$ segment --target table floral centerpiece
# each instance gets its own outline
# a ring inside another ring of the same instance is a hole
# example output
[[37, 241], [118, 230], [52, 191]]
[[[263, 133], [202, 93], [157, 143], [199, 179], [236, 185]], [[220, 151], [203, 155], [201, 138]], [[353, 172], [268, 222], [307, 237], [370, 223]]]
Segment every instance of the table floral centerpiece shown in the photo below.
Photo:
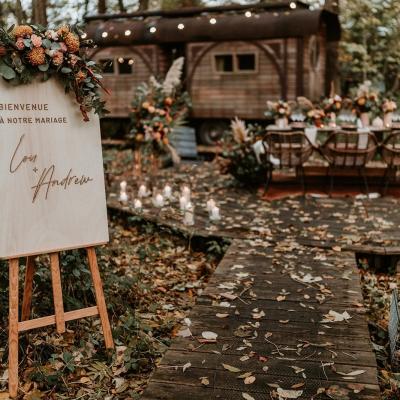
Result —
[[276, 102], [271, 101], [267, 101], [267, 110], [264, 114], [267, 118], [275, 119], [275, 125], [280, 129], [284, 129], [288, 127], [288, 119], [291, 113], [291, 108], [288, 102], [280, 100]]
[[328, 98], [324, 99], [322, 103], [322, 107], [327, 116], [329, 120], [329, 126], [334, 127], [336, 127], [336, 119], [338, 114], [342, 109], [342, 97], [336, 94], [332, 95]]
[[392, 124], [393, 114], [397, 109], [397, 105], [395, 101], [390, 99], [385, 98], [387, 99], [384, 99], [381, 105], [382, 112], [384, 113], [383, 124], [384, 122], [384, 127], [388, 128], [392, 127]]
[[376, 113], [378, 108], [378, 101], [379, 97], [377, 91], [372, 90], [372, 85], [370, 81], [366, 81], [358, 87], [355, 100], [354, 101], [354, 105], [357, 112], [361, 121], [363, 127], [367, 127], [370, 126], [370, 113]]
[[[180, 159], [176, 151], [170, 143], [170, 136], [174, 128], [182, 125], [186, 117], [191, 104], [189, 96], [187, 92], [182, 91], [181, 86], [181, 80], [184, 57], [176, 59], [168, 71], [164, 80], [157, 80], [154, 76], [150, 77], [149, 81], [142, 84], [136, 89], [131, 111], [132, 131], [134, 143], [136, 167], [141, 170], [142, 166], [146, 163], [151, 165], [153, 171], [159, 168], [161, 157], [166, 155], [171, 157], [174, 164], [179, 163]], [[145, 163], [142, 165], [142, 159]]]

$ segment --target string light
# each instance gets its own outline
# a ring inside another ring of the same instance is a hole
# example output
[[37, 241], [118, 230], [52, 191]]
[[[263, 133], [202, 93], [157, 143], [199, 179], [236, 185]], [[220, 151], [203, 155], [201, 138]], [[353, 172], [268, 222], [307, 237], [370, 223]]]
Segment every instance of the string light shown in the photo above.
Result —
[[118, 57], [118, 61], [120, 64], [124, 63], [124, 58], [120, 57], [119, 59]]
[[297, 6], [295, 2], [292, 1], [289, 6], [290, 6], [291, 9], [296, 9]]
[[131, 58], [128, 62], [129, 65], [133, 65], [134, 64], [134, 60], [132, 59]]
[[151, 26], [149, 30], [150, 32], [150, 33], [154, 34], [157, 30], [157, 28], [153, 26], [152, 27]]
[[83, 33], [81, 36], [82, 39], [85, 39], [87, 37], [87, 33]]
[[131, 30], [126, 30], [125, 32], [125, 36], [127, 36], [131, 35]]
[[182, 30], [186, 27], [185, 26], [183, 23], [179, 23], [181, 24], [178, 24], [177, 28], [180, 30]]
[[108, 32], [103, 32], [101, 36], [104, 38], [107, 38], [108, 36]]
[[218, 23], [217, 22], [216, 18], [211, 18], [209, 22], [210, 22], [210, 24], [214, 25], [214, 24]]
[[252, 15], [251, 11], [246, 11], [245, 13], [245, 17], [250, 18]]

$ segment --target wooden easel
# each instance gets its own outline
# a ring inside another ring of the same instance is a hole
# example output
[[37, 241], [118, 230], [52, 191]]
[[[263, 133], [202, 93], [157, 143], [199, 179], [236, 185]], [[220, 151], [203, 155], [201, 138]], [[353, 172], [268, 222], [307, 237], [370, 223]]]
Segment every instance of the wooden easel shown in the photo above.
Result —
[[114, 347], [110, 324], [108, 317], [101, 279], [98, 267], [97, 259], [94, 247], [90, 247], [85, 250], [87, 250], [88, 261], [92, 277], [94, 288], [97, 306], [76, 310], [68, 312], [64, 312], [59, 261], [59, 253], [50, 253], [50, 260], [55, 315], [48, 316], [30, 320], [32, 294], [33, 278], [35, 266], [33, 257], [27, 257], [24, 291], [21, 318], [22, 322], [19, 322], [18, 311], [19, 284], [18, 280], [19, 270], [19, 258], [9, 259], [9, 396], [13, 398], [17, 396], [18, 388], [18, 361], [19, 333], [33, 329], [47, 326], [55, 324], [57, 332], [61, 334], [65, 332], [65, 322], [86, 317], [99, 315], [100, 316], [106, 348], [110, 349]]

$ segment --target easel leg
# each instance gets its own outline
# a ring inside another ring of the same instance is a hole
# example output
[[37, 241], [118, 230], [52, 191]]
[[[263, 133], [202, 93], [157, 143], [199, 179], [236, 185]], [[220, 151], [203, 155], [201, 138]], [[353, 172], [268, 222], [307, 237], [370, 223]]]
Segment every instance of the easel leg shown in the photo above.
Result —
[[51, 253], [50, 256], [51, 269], [52, 281], [53, 294], [54, 304], [56, 323], [57, 332], [61, 334], [66, 331], [64, 315], [64, 310], [62, 294], [61, 280], [59, 262], [59, 253]]
[[27, 257], [26, 264], [24, 291], [22, 309], [22, 314], [21, 318], [23, 322], [29, 319], [31, 312], [32, 293], [33, 285], [34, 267], [35, 269], [34, 261], [34, 257]]
[[19, 270], [19, 259], [11, 259], [9, 262], [9, 395], [13, 398], [17, 396], [18, 388], [18, 350], [19, 345], [18, 328], [18, 298], [19, 284], [18, 280]]
[[102, 325], [106, 348], [109, 349], [113, 348], [114, 346], [110, 324], [108, 316], [107, 311], [101, 279], [98, 267], [97, 259], [94, 247], [87, 248], [87, 252], [89, 265], [91, 271], [94, 288], [98, 310]]

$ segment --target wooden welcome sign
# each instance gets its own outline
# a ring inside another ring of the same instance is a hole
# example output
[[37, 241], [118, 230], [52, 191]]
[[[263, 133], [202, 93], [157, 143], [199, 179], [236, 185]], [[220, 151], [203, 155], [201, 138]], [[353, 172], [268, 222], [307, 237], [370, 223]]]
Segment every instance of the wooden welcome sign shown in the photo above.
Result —
[[[0, 80], [0, 185], [3, 195], [0, 210], [0, 258], [10, 260], [9, 390], [11, 397], [16, 397], [18, 388], [18, 333], [31, 329], [56, 324], [58, 333], [65, 333], [65, 321], [100, 314], [107, 348], [114, 347], [94, 247], [109, 241], [99, 121], [96, 115], [90, 115], [90, 122], [83, 122], [81, 114], [72, 97], [65, 94], [61, 85], [53, 79], [46, 82], [35, 82], [29, 85], [15, 87]], [[58, 251], [86, 247], [98, 306], [64, 313]], [[34, 269], [33, 255], [50, 253], [55, 315], [29, 321]], [[18, 316], [18, 281], [19, 259], [22, 255], [27, 257], [21, 323]]]

